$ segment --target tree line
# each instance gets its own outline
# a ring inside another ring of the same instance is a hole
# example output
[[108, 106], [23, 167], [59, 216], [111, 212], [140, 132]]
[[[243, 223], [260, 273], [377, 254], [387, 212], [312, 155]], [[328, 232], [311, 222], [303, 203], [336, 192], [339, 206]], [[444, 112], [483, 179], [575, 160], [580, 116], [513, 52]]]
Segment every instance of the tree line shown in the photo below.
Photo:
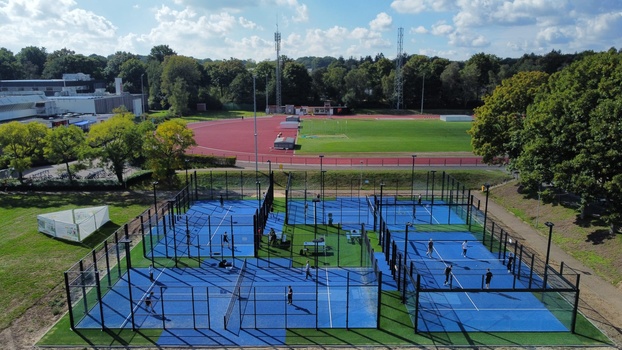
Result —
[[[32, 167], [33, 163], [47, 160], [55, 164], [65, 164], [66, 172], [69, 182], [73, 183], [76, 171], [92, 167], [102, 167], [114, 174], [120, 184], [124, 183], [123, 175], [129, 164], [144, 165], [153, 171], [153, 178], [172, 185], [176, 170], [185, 168], [185, 151], [195, 145], [194, 132], [186, 127], [186, 122], [180, 119], [172, 119], [156, 125], [150, 121], [135, 123], [135, 116], [123, 109], [118, 109], [110, 119], [92, 126], [88, 133], [74, 125], [50, 129], [42, 123], [34, 122], [24, 124], [16, 121], [0, 125], [0, 147], [1, 151], [0, 166], [12, 168], [18, 175], [19, 182], [24, 183], [24, 172]], [[71, 167], [69, 162], [77, 161]]]
[[[275, 104], [276, 60], [259, 62], [234, 58], [222, 60], [200, 59], [179, 55], [166, 44], [153, 47], [147, 56], [120, 51], [106, 57], [94, 54], [87, 56], [63, 49], [48, 53], [44, 47], [27, 46], [15, 54], [5, 48], [0, 48], [0, 79], [60, 79], [63, 73], [86, 73], [98, 80], [104, 80], [110, 93], [114, 90], [114, 77], [122, 77], [124, 91], [147, 94], [150, 109], [170, 109], [172, 115], [181, 116], [196, 108], [196, 103], [206, 103], [208, 109], [218, 110], [230, 105], [240, 109], [252, 109], [255, 94], [258, 110], [264, 110], [267, 104]], [[444, 58], [404, 54], [402, 60], [403, 95], [401, 108], [412, 109], [428, 108], [459, 109], [470, 108], [481, 105], [483, 97], [489, 94], [504, 80], [520, 72], [537, 71], [554, 74], [593, 51], [571, 54], [563, 54], [556, 50], [544, 55], [526, 54], [519, 58], [500, 58], [492, 54], [479, 53], [464, 61], [452, 61]], [[281, 87], [283, 103], [297, 105], [321, 105], [329, 99], [335, 105], [345, 105], [351, 108], [393, 108], [396, 101], [395, 88], [396, 60], [379, 55], [358, 58], [302, 57], [295, 59], [281, 56]]]
[[488, 163], [502, 162], [509, 158], [511, 169], [519, 171], [521, 183], [527, 191], [547, 192], [552, 187], [580, 196], [580, 220], [586, 219], [586, 210], [591, 206], [605, 207], [606, 213], [601, 217], [610, 227], [610, 233], [617, 233], [622, 216], [622, 53], [613, 48], [606, 52], [587, 54], [583, 58], [552, 74], [540, 71], [521, 72], [505, 80], [484, 98], [484, 104], [475, 109], [475, 120], [470, 131], [474, 152], [479, 155]]

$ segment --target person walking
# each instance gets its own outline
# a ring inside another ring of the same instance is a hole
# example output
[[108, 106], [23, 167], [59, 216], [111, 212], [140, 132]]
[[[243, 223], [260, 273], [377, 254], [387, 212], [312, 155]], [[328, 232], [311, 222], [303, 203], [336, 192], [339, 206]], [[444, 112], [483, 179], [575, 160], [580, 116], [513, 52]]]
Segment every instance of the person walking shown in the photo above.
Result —
[[223, 237], [223, 241], [222, 246], [224, 246], [225, 241], [227, 244], [227, 246], [230, 250], [230, 245], [228, 237], [228, 235], [227, 231], [225, 231]]
[[288, 290], [287, 295], [288, 304], [291, 305], [293, 304], [293, 290], [291, 286], [288, 286]]
[[432, 258], [432, 254], [434, 249], [434, 244], [432, 238], [430, 238], [428, 242], [428, 248], [426, 254], [428, 257]]
[[445, 280], [444, 285], [447, 285], [449, 282], [452, 269], [452, 265], [447, 265], [444, 272], [445, 274]]
[[306, 261], [305, 270], [305, 280], [309, 277], [311, 277], [312, 280], [313, 278], [310, 271], [310, 264], [309, 260]]
[[485, 281], [486, 289], [489, 289], [492, 277], [494, 276], [488, 267], [486, 274], [485, 275]]
[[512, 269], [514, 261], [514, 257], [512, 253], [510, 252], [508, 257], [507, 268], [508, 273], [512, 273]]
[[153, 300], [154, 292], [152, 291], [146, 296], [145, 301], [145, 309], [150, 313], [154, 313], [155, 311], [155, 309], [153, 307]]
[[421, 205], [422, 203], [422, 197], [420, 193], [418, 196], [418, 205]]
[[149, 267], [149, 271], [148, 269], [149, 275], [150, 282], [154, 282], [154, 271], [153, 264], [150, 264]]
[[462, 244], [462, 256], [465, 257], [467, 256], [468, 243], [467, 240], [463, 240], [465, 241]]

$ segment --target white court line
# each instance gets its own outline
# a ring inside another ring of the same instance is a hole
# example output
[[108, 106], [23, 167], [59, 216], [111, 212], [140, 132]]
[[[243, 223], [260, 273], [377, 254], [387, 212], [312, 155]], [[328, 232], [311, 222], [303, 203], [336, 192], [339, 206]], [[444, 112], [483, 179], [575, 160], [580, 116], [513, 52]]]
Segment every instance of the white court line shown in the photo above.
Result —
[[[146, 298], [146, 294], [147, 296], [154, 288], [156, 282], [159, 276], [161, 276], [166, 268], [162, 268], [160, 272], [156, 277], [154, 280], [147, 289], [142, 298], [140, 298], [138, 303], [137, 303], [136, 307], [134, 307], [130, 313], [130, 315], [126, 316], [120, 328], [123, 329], [134, 313], [135, 316], [137, 310], [139, 309]], [[152, 310], [155, 312], [155, 300], [152, 300], [151, 310], [147, 311], [149, 312], [150, 315]], [[131, 285], [127, 287], [131, 288]]]
[[[476, 311], [480, 311], [479, 309], [474, 302], [467, 292], [463, 292], [472, 304], [476, 310]], [[433, 248], [445, 266], [446, 268], [447, 266], [447, 265], [444, 260], [436, 249], [437, 248]], [[452, 271], [451, 276], [455, 279], [459, 286], [459, 287], [464, 289], [459, 281]]]
[[226, 213], [223, 216], [221, 220], [217, 226], [210, 238], [210, 242], [211, 244], [214, 237], [218, 231], [230, 210], [231, 210], [232, 206], [229, 206]]
[[440, 222], [436, 219], [435, 218], [432, 214], [428, 209], [427, 205], [421, 205], [430, 216], [431, 216], [432, 220], [436, 221], [437, 224], [440, 224]]
[[[330, 297], [330, 284], [328, 276], [328, 271], [329, 270], [325, 269], [326, 280], [327, 298], [328, 303], [329, 323], [331, 329], [333, 327], [332, 320], [332, 311]], [[318, 283], [318, 281], [315, 282]]]

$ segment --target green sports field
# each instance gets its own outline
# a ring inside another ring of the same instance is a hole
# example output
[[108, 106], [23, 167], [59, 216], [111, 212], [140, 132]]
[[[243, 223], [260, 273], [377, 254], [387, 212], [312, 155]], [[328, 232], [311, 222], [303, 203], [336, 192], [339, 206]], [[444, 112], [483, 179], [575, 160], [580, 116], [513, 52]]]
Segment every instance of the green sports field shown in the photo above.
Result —
[[388, 153], [403, 152], [472, 152], [470, 137], [466, 132], [471, 126], [471, 122], [446, 122], [438, 120], [418, 119], [365, 119], [324, 118], [320, 119], [306, 119], [302, 122], [297, 142], [300, 146], [297, 154], [310, 154], [340, 152], [384, 152]]

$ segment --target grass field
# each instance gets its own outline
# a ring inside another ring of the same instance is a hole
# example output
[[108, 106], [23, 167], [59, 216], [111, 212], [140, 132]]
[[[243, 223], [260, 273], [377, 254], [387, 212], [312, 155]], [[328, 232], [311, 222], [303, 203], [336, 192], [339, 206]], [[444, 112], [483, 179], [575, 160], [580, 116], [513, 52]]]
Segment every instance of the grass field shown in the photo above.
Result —
[[301, 147], [297, 153], [304, 154], [339, 152], [418, 152], [472, 152], [470, 137], [466, 132], [471, 126], [471, 122], [445, 122], [438, 120], [420, 120], [414, 119], [402, 120], [372, 119], [323, 118], [319, 119], [304, 119], [297, 142]]
[[[12, 320], [18, 317], [57, 286], [63, 283], [63, 272], [91, 251], [92, 248], [130, 219], [141, 213], [152, 202], [152, 197], [117, 193], [85, 194], [79, 193], [47, 194], [30, 193], [0, 196], [0, 238], [0, 311], [0, 329], [6, 328]], [[37, 225], [37, 215], [57, 211], [100, 205], [109, 205], [110, 222], [82, 243], [75, 243], [58, 240], [38, 232]], [[49, 305], [51, 313], [64, 313], [66, 309], [64, 293], [59, 293]]]

